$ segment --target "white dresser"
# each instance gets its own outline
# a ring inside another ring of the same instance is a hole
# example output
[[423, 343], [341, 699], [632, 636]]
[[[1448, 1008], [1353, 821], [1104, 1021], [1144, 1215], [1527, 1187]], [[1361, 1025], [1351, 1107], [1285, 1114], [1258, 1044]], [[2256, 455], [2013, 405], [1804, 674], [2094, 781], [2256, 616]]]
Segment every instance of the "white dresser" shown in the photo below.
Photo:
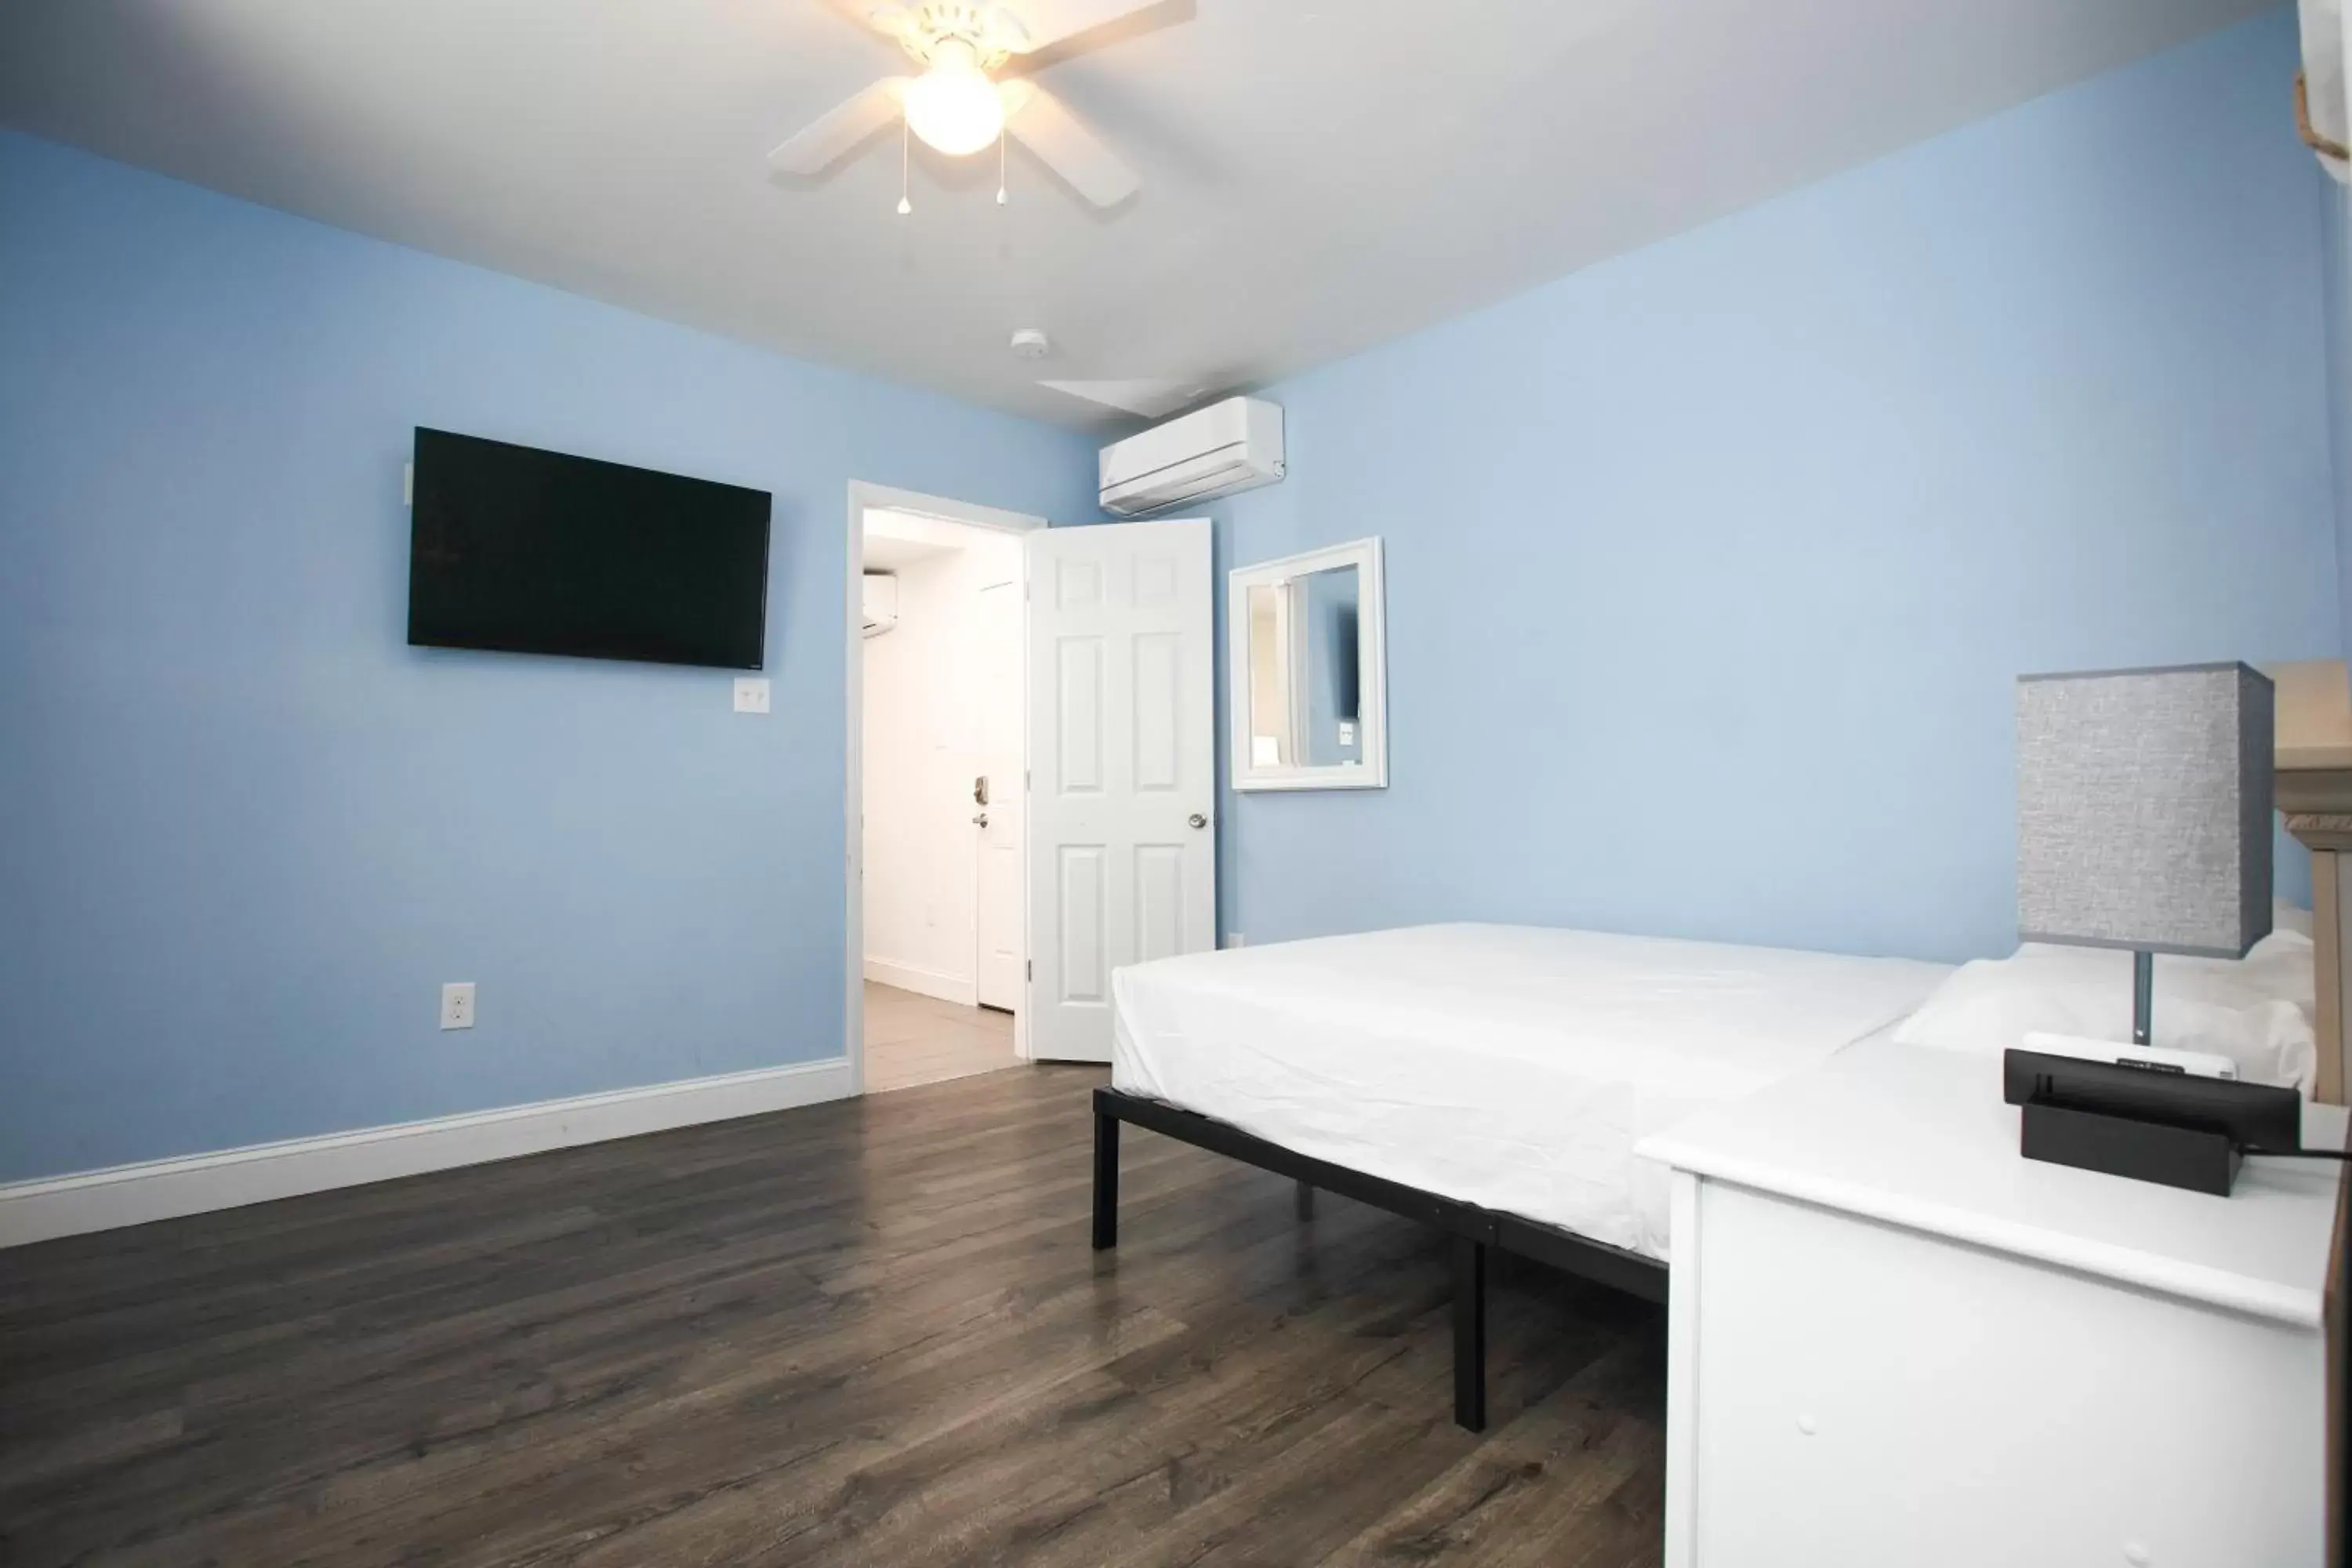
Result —
[[[2317, 1568], [2328, 1559], [2331, 1410], [2330, 1292], [2343, 1171], [2336, 1162], [2249, 1160], [2228, 1200], [2025, 1161], [2017, 1154], [2018, 1111], [2000, 1103], [1999, 1058], [1872, 1043], [1740, 1104], [1702, 1113], [1640, 1148], [1673, 1168], [1666, 1558], [1667, 1568]], [[2307, 1110], [2305, 1145], [2343, 1144], [2342, 1109]]]

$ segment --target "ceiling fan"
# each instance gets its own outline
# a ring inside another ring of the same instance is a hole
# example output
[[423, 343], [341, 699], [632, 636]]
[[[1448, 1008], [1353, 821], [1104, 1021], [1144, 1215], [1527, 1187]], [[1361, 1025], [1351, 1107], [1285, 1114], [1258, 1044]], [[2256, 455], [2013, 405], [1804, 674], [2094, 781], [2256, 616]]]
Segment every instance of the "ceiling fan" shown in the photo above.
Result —
[[[883, 78], [814, 121], [769, 153], [770, 168], [779, 174], [811, 178], [826, 171], [890, 122], [902, 118], [905, 132], [950, 156], [969, 156], [1008, 136], [1019, 141], [1084, 198], [1098, 207], [1115, 206], [1139, 189], [1137, 176], [1059, 100], [1025, 76], [995, 77], [1010, 61], [1163, 3], [1160, 0], [901, 0], [880, 4], [835, 1], [899, 45], [924, 69], [919, 76]], [[902, 189], [900, 214], [912, 211]]]

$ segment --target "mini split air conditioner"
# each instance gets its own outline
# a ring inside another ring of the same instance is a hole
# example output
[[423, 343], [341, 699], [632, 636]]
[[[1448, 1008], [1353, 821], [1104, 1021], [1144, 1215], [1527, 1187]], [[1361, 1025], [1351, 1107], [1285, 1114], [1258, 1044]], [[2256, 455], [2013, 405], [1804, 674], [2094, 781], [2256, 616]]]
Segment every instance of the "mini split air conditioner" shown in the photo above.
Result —
[[897, 624], [898, 617], [898, 582], [896, 574], [878, 572], [865, 572], [861, 586], [862, 636], [872, 637], [889, 632]]
[[1100, 506], [1104, 511], [1122, 518], [1145, 515], [1174, 506], [1208, 500], [1279, 481], [1286, 472], [1283, 410], [1279, 405], [1257, 399], [1234, 396], [1100, 449]]

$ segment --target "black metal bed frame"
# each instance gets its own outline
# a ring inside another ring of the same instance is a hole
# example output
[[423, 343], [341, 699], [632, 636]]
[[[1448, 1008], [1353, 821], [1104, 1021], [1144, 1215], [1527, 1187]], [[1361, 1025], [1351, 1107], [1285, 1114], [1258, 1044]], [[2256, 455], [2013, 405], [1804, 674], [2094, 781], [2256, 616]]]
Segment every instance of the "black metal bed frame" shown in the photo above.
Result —
[[1310, 1219], [1315, 1189], [1327, 1190], [1435, 1227], [1452, 1237], [1454, 1280], [1453, 1321], [1455, 1421], [1468, 1431], [1485, 1429], [1485, 1330], [1487, 1258], [1490, 1248], [1524, 1257], [1653, 1301], [1666, 1301], [1666, 1266], [1643, 1255], [1585, 1238], [1565, 1230], [1414, 1188], [1295, 1152], [1212, 1118], [1105, 1087], [1094, 1092], [1093, 1247], [1099, 1252], [1117, 1246], [1119, 1125], [1125, 1121], [1296, 1180], [1297, 1216]]

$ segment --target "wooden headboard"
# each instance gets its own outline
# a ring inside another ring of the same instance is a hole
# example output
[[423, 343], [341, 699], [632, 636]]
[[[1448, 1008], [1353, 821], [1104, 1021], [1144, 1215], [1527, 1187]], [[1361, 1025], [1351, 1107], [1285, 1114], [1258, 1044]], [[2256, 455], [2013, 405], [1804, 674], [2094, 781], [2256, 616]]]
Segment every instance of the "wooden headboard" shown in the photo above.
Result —
[[2315, 1098], [2331, 1103], [2345, 1103], [2352, 1079], [2352, 1061], [2347, 1061], [2346, 1026], [2347, 1015], [2345, 918], [2352, 877], [2352, 684], [2342, 661], [2313, 661], [2270, 668], [2277, 690], [2275, 800], [2289, 832], [2312, 851], [2319, 1058]]

